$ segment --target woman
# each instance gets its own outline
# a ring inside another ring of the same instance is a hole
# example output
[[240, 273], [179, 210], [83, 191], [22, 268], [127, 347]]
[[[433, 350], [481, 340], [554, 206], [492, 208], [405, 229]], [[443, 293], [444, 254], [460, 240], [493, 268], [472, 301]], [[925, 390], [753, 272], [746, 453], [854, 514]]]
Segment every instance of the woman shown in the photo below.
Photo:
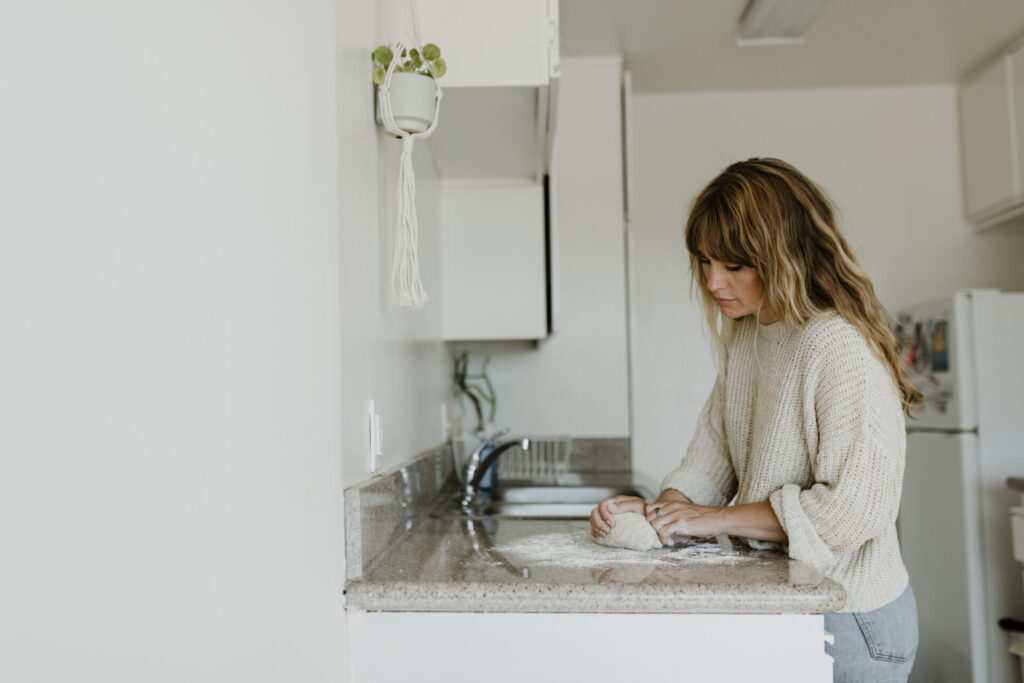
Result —
[[921, 395], [909, 382], [886, 312], [835, 225], [833, 209], [824, 192], [792, 166], [777, 159], [752, 159], [729, 166], [696, 197], [686, 224], [686, 241], [694, 284], [698, 286], [719, 361], [718, 376], [681, 465], [666, 476], [658, 499], [650, 504], [634, 496], [603, 500], [590, 517], [595, 537], [607, 535], [616, 512], [644, 513], [666, 545], [674, 534], [708, 537], [727, 534], [745, 538], [755, 548], [783, 546], [792, 558], [809, 563], [844, 587], [847, 598], [841, 612], [824, 616], [826, 627], [837, 639], [827, 650], [834, 657], [835, 681], [906, 681], [918, 646], [916, 607], [899, 551], [895, 525], [899, 505], [905, 453], [904, 413]]

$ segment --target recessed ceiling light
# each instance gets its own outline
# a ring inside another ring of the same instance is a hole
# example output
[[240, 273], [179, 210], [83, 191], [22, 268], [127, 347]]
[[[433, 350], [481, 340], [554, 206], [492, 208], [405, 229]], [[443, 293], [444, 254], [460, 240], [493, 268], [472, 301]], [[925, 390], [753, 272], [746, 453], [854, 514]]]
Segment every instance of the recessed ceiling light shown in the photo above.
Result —
[[828, 0], [750, 0], [740, 18], [736, 41], [738, 46], [783, 45], [799, 44], [803, 42], [803, 36]]

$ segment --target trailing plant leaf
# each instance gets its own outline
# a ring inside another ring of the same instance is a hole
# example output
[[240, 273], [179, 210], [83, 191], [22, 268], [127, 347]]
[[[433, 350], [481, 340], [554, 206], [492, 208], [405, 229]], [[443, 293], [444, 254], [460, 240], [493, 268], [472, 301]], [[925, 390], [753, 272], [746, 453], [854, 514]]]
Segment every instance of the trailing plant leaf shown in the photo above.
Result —
[[429, 43], [423, 46], [423, 58], [429, 61], [433, 61], [440, 57], [441, 52], [438, 46], [432, 43]]
[[387, 45], [381, 45], [375, 49], [371, 56], [372, 58], [386, 69], [390, 64], [393, 58], [393, 52]]

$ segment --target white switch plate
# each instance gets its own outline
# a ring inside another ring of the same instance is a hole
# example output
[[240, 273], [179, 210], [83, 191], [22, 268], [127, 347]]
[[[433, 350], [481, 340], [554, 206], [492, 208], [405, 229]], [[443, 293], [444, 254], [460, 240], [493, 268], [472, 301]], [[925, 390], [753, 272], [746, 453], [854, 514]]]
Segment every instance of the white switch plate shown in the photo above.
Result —
[[380, 416], [375, 409], [375, 401], [371, 398], [367, 403], [368, 407], [369, 427], [369, 453], [368, 468], [371, 474], [375, 472], [380, 468], [380, 456], [383, 450], [382, 445], [382, 429]]

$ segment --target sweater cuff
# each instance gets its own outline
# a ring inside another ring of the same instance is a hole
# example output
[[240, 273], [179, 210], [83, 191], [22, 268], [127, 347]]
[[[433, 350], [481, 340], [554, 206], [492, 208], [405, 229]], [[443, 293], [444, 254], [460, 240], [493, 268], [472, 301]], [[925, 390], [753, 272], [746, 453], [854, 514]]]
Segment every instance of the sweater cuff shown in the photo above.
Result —
[[667, 475], [660, 486], [662, 491], [671, 488], [679, 491], [695, 504], [707, 506], [723, 506], [728, 502], [721, 493], [719, 487], [715, 481], [706, 474], [698, 471], [686, 471], [682, 468], [678, 468]]
[[769, 502], [782, 527], [787, 532], [789, 554], [791, 558], [806, 562], [823, 573], [836, 564], [837, 558], [816, 532], [810, 520], [803, 509], [800, 500], [801, 488], [795, 484], [788, 484], [773, 492], [769, 498]]

